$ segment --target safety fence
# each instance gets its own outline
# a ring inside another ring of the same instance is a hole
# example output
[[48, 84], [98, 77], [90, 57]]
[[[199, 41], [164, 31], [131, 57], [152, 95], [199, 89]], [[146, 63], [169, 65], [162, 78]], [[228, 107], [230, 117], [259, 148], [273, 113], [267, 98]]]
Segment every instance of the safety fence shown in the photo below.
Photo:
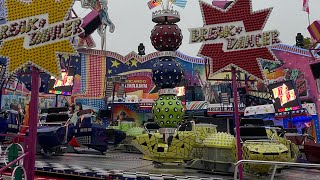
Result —
[[[3, 179], [3, 175], [8, 176], [7, 172], [9, 172], [12, 180], [22, 180], [22, 179], [26, 180], [26, 171], [24, 167], [24, 158], [28, 157], [28, 152], [25, 152], [23, 146], [19, 143], [21, 140], [24, 141], [24, 136], [26, 135], [16, 134], [0, 134], [0, 136], [10, 137], [13, 141], [9, 143], [6, 147], [4, 153], [3, 150], [3, 146], [0, 145], [0, 156], [2, 160], [3, 165], [4, 165], [0, 170], [0, 179]], [[22, 155], [19, 155], [19, 151], [20, 153]]]
[[261, 164], [270, 165], [274, 165], [274, 167], [271, 176], [270, 180], [274, 180], [275, 175], [276, 171], [279, 166], [299, 167], [308, 168], [320, 168], [320, 164], [301, 163], [294, 163], [286, 162], [268, 161], [250, 160], [241, 160], [235, 163], [235, 165], [234, 180], [238, 180], [238, 170], [240, 165], [245, 164]]

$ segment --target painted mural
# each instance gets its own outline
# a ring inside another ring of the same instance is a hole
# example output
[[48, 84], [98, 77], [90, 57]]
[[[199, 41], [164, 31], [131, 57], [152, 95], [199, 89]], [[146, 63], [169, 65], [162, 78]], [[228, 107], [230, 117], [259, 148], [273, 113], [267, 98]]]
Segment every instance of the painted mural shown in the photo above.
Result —
[[[82, 49], [80, 51], [80, 57], [60, 56], [62, 68], [72, 66], [76, 68], [76, 74], [74, 80], [73, 94], [71, 99], [60, 97], [58, 104], [62, 104], [66, 102], [80, 102], [87, 106], [92, 106], [98, 109], [104, 109], [106, 104], [105, 101], [105, 92], [106, 88], [105, 81], [106, 77], [117, 76], [123, 76], [127, 77], [124, 90], [127, 96], [133, 95], [137, 95], [139, 99], [156, 99], [158, 95], [152, 80], [152, 66], [159, 58], [159, 54], [153, 53], [146, 56], [140, 56], [135, 53], [131, 53], [124, 57], [116, 53], [103, 51]], [[215, 81], [210, 81], [206, 80], [204, 59], [198, 58], [190, 57], [178, 52], [176, 59], [181, 63], [185, 73], [184, 75], [185, 79], [181, 85], [187, 87], [194, 86], [198, 86], [198, 100], [206, 101], [212, 104], [220, 102], [219, 93], [224, 92], [231, 93], [230, 89], [231, 73], [220, 73], [214, 77]], [[300, 97], [309, 97], [308, 84], [310, 80], [309, 73], [305, 73], [307, 67], [295, 66], [296, 61], [304, 61], [304, 58], [310, 58], [305, 54], [289, 53], [286, 51], [275, 48], [273, 52], [282, 62], [282, 64], [277, 64], [264, 61], [261, 62], [262, 69], [268, 83], [291, 79], [295, 80], [299, 93]], [[19, 80], [25, 84], [26, 88], [30, 90], [30, 71], [27, 67], [21, 70]], [[260, 82], [249, 83], [249, 90], [255, 90], [263, 92], [267, 91], [266, 83]], [[41, 74], [41, 83], [40, 92], [48, 92], [47, 82], [50, 77], [45, 74]], [[239, 74], [241, 80], [245, 79], [245, 74]], [[238, 84], [243, 87], [246, 85], [242, 82]], [[116, 85], [116, 92], [118, 90]]]
[[[154, 91], [155, 87], [152, 81], [152, 67], [155, 62], [160, 59], [156, 58], [152, 59], [143, 63], [139, 62], [134, 58], [124, 62], [113, 58], [107, 58], [107, 72], [106, 76], [109, 77], [118, 75], [127, 77], [127, 79], [125, 87], [125, 91], [127, 95], [138, 95], [140, 99], [153, 99], [157, 98], [157, 91]], [[204, 64], [194, 64], [183, 60], [179, 58], [175, 59], [180, 62], [185, 72], [185, 80], [188, 82], [185, 82], [187, 85], [199, 84], [199, 75], [196, 74], [193, 69], [197, 69], [200, 75], [205, 80], [204, 71], [205, 73]]]
[[[308, 83], [304, 73], [300, 70], [298, 68], [290, 69], [284, 64], [278, 64], [271, 62], [266, 61], [262, 61], [261, 65], [263, 70], [263, 72], [269, 84], [273, 84], [274, 83], [283, 81], [292, 80], [294, 81], [300, 97], [307, 97], [308, 95], [308, 90], [307, 92], [308, 87]], [[260, 91], [266, 91], [266, 86], [258, 85], [259, 89], [256, 90]]]
[[115, 120], [117, 120], [124, 121], [121, 119], [121, 115], [123, 115], [125, 119], [123, 120], [128, 120], [133, 122], [137, 125], [135, 126], [140, 126], [144, 123], [147, 122], [148, 119], [152, 119], [152, 115], [150, 111], [140, 109], [139, 104], [133, 103], [123, 103], [119, 104], [115, 104], [113, 108], [114, 108], [113, 112], [113, 116]]
[[[137, 95], [139, 99], [156, 99], [158, 95], [152, 80], [152, 66], [159, 58], [158, 52], [144, 56], [140, 56], [135, 53], [131, 53], [126, 56], [122, 56], [116, 53], [96, 50], [81, 49], [79, 57], [72, 57], [64, 55], [60, 56], [62, 68], [66, 68], [71, 66], [76, 68], [76, 74], [74, 80], [73, 94], [72, 97], [58, 96], [58, 105], [68, 102], [80, 102], [84, 105], [93, 107], [99, 109], [105, 109], [105, 104], [106, 77], [117, 76], [124, 76], [127, 78], [124, 89], [126, 96]], [[300, 97], [315, 96], [314, 92], [308, 92], [309, 83], [313, 81], [309, 67], [300, 64], [310, 58], [305, 52], [299, 53], [292, 53], [281, 46], [273, 49], [274, 54], [279, 58], [282, 63], [278, 64], [262, 61], [261, 64], [264, 74], [267, 79], [268, 83], [291, 79], [295, 81], [299, 92]], [[177, 51], [176, 60], [180, 62], [184, 70], [184, 75], [185, 79], [181, 85], [187, 87], [194, 86], [198, 86], [198, 100], [206, 101], [212, 104], [220, 102], [219, 93], [224, 91], [230, 93], [230, 89], [231, 74], [227, 73], [221, 73], [214, 77], [215, 81], [210, 81], [206, 80], [204, 59], [199, 58], [189, 57]], [[27, 68], [23, 68], [18, 74], [19, 81], [25, 85], [26, 89], [31, 90], [31, 71]], [[248, 84], [249, 90], [255, 90], [263, 92], [267, 92], [267, 87], [264, 82], [254, 82]], [[41, 74], [41, 83], [40, 92], [44, 93], [48, 92], [48, 81], [50, 76], [46, 74]], [[245, 78], [245, 74], [239, 74], [241, 80]], [[246, 85], [241, 81], [240, 86], [244, 87]]]

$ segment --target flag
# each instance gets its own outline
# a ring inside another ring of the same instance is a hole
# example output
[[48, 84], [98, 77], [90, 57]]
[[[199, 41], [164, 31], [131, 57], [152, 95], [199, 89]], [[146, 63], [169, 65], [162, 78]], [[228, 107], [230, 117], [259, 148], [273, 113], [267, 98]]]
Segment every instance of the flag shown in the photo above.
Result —
[[152, 8], [156, 7], [161, 4], [162, 0], [151, 0], [147, 3], [149, 8], [150, 9], [154, 9]]
[[185, 8], [186, 4], [187, 4], [187, 0], [171, 0], [171, 2], [175, 5], [180, 7]]
[[306, 13], [310, 14], [309, 4], [309, 0], [303, 0], [303, 11], [308, 12]]

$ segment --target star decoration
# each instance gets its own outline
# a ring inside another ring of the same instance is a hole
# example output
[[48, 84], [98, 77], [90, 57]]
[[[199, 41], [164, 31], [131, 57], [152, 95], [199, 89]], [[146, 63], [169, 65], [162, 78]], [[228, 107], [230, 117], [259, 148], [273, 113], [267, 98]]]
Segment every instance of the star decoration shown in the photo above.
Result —
[[[257, 79], [265, 79], [263, 74], [261, 72], [261, 67], [258, 61], [263, 59], [264, 60], [274, 61], [277, 62], [277, 60], [268, 47], [263, 47], [259, 48], [225, 52], [223, 50], [223, 44], [203, 44], [199, 53], [199, 55], [205, 58], [209, 58], [209, 73], [213, 75], [222, 71], [229, 68], [234, 67], [238, 70], [251, 75]], [[212, 5], [204, 2], [200, 1], [200, 5], [205, 26], [206, 25], [219, 24], [231, 22], [235, 22], [242, 21], [245, 27], [245, 32], [261, 31], [264, 27], [269, 15], [271, 12], [271, 8], [262, 10], [256, 12], [252, 12], [252, 7], [251, 0], [235, 0], [227, 9], [223, 10]], [[242, 29], [237, 29], [238, 33], [244, 30]]]
[[136, 59], [132, 59], [131, 62], [131, 67], [135, 66], [136, 67], [137, 67], [137, 63], [138, 63]]
[[112, 61], [112, 66], [110, 67], [116, 67], [117, 69], [120, 64], [117, 60], [112, 60], [111, 63]]
[[[0, 55], [8, 59], [8, 70], [10, 74], [16, 72], [24, 66], [31, 64], [36, 67], [55, 77], [60, 77], [60, 60], [57, 54], [60, 53], [66, 53], [72, 55], [77, 55], [77, 52], [72, 45], [69, 40], [63, 39], [58, 41], [28, 49], [24, 48], [24, 36], [19, 38], [8, 40], [4, 40], [0, 48]], [[58, 1], [54, 0], [33, 0], [30, 2], [26, 2], [18, 0], [6, 0], [7, 14], [7, 21], [12, 21], [16, 20], [44, 14], [48, 14], [48, 21], [49, 25], [51, 24], [60, 22], [65, 20], [67, 16], [69, 11], [72, 7], [74, 3], [74, 0], [62, 0]]]
[[204, 56], [212, 58], [209, 60], [213, 65], [212, 70], [217, 73], [222, 72], [222, 71], [231, 67], [236, 67], [236, 69], [248, 74], [252, 74], [255, 77], [262, 80], [263, 78], [264, 80], [263, 75], [261, 72], [260, 66], [257, 60], [257, 57], [263, 57], [263, 59], [273, 59], [274, 57], [271, 53], [268, 48], [261, 48], [253, 49], [238, 51], [224, 52], [222, 48], [223, 44], [207, 44], [202, 47], [201, 54]]
[[128, 62], [124, 63], [128, 66], [132, 65], [131, 64], [130, 61], [126, 61]]
[[242, 30], [243, 31], [242, 27], [237, 27], [236, 30], [237, 33], [240, 34], [241, 34]]
[[62, 56], [66, 62], [68, 60], [70, 56], [66, 54], [63, 54]]
[[113, 71], [109, 69], [108, 72], [108, 74], [111, 74], [112, 72]]

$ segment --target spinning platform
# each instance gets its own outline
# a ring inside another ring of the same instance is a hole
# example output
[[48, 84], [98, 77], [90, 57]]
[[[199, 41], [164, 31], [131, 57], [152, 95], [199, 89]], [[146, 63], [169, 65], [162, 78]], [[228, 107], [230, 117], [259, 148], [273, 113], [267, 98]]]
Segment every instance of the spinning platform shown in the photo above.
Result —
[[105, 179], [108, 177], [118, 178], [141, 179], [188, 179], [209, 180], [230, 178], [230, 176], [226, 177], [209, 174], [203, 174], [196, 171], [197, 170], [186, 169], [181, 166], [173, 165], [164, 166], [156, 169], [151, 161], [142, 160], [142, 154], [123, 153], [115, 151], [113, 152], [109, 152], [105, 155], [72, 154], [66, 154], [63, 156], [53, 156], [49, 158], [45, 158], [41, 156], [37, 156], [36, 167], [36, 171], [39, 172], [44, 173], [56, 174], [65, 174], [69, 176], [85, 177], [97, 179]]
[[[42, 156], [37, 156], [36, 169], [37, 172], [52, 174], [53, 178], [57, 174], [63, 174], [75, 177], [83, 177], [95, 179], [104, 179], [108, 178], [117, 179], [123, 179], [127, 178], [131, 180], [136, 179], [159, 179], [180, 180], [195, 179], [200, 180], [233, 179], [233, 175], [228, 175], [214, 174], [185, 168], [181, 165], [176, 165], [170, 164], [155, 168], [151, 161], [142, 160], [142, 154], [122, 153], [118, 151], [112, 151], [104, 155], [74, 154], [66, 154], [63, 156], [54, 156], [50, 158], [45, 158]], [[279, 180], [306, 179], [316, 180], [320, 178], [320, 169], [289, 168], [291, 169], [284, 169], [281, 173], [277, 173], [275, 179]], [[246, 179], [254, 179], [258, 178], [257, 176], [246, 174]], [[259, 179], [271, 179], [267, 176], [265, 177], [259, 177]]]
[[[36, 168], [36, 174], [48, 176], [56, 178], [67, 179], [115, 179], [126, 180], [154, 180], [156, 179], [176, 180], [229, 180], [233, 179], [233, 175], [226, 175], [216, 174], [185, 168], [181, 165], [173, 164], [164, 165], [156, 168], [151, 161], [142, 160], [142, 154], [124, 153], [113, 150], [105, 154], [107, 155], [86, 154], [66, 154], [63, 156], [53, 156], [46, 158], [41, 155], [37, 155]], [[289, 169], [284, 169], [281, 173], [277, 173], [275, 177], [276, 180], [288, 180], [301, 179], [316, 180], [320, 179], [320, 169], [291, 168]], [[249, 180], [254, 179], [269, 180], [271, 176], [259, 177], [253, 175], [245, 174], [245, 179]]]

